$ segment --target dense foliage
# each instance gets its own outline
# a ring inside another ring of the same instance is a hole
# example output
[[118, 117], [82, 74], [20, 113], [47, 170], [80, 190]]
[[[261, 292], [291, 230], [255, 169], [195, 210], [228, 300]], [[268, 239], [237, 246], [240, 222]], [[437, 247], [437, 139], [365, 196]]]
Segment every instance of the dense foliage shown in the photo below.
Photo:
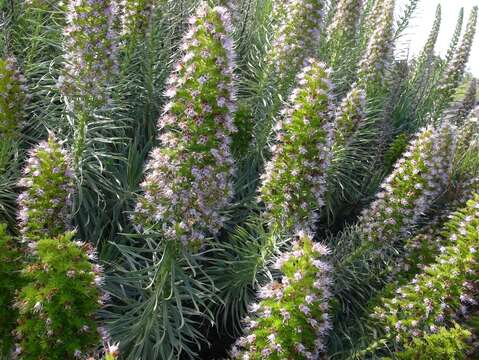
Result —
[[467, 19], [462, 9], [445, 56], [436, 52], [443, 13], [438, 5], [429, 37], [418, 55], [410, 58], [402, 40], [420, 0], [409, 0], [401, 9], [395, 0], [130, 0], [0, 1], [0, 359], [73, 359], [105, 360], [208, 359], [476, 359], [479, 355], [479, 109], [476, 102], [477, 82], [466, 70], [476, 31], [478, 8], [474, 7]]

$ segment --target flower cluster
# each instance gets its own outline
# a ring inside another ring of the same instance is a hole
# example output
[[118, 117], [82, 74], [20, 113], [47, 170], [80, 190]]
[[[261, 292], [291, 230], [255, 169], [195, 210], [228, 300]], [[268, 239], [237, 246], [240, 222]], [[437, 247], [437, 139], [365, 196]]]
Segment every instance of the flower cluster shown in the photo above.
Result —
[[104, 106], [108, 101], [108, 89], [112, 76], [118, 71], [117, 56], [117, 37], [114, 30], [114, 23], [117, 10], [115, 1], [103, 0], [68, 0], [67, 25], [64, 31], [65, 41], [65, 72], [58, 80], [58, 85], [65, 96], [76, 102], [93, 109]]
[[329, 70], [322, 64], [313, 59], [308, 59], [307, 64], [297, 78], [298, 86], [292, 93], [290, 97], [290, 103], [282, 112], [283, 117], [275, 126], [277, 143], [272, 146], [271, 151], [273, 155], [271, 160], [266, 165], [265, 172], [262, 176], [263, 183], [260, 189], [260, 200], [265, 203], [267, 216], [273, 226], [287, 232], [313, 227], [317, 219], [316, 211], [324, 205], [324, 196], [327, 169], [330, 161], [331, 148], [334, 128], [331, 114], [333, 109], [332, 96], [332, 84], [329, 78]]
[[358, 25], [363, 5], [363, 0], [339, 0], [336, 6], [335, 12], [330, 26], [327, 28], [329, 41], [336, 39], [340, 42], [346, 41], [356, 34], [358, 29]]
[[440, 249], [441, 254], [436, 258], [435, 263], [427, 267], [408, 284], [396, 290], [396, 296], [389, 298], [383, 299], [383, 304], [375, 309], [374, 315], [384, 327], [385, 332], [395, 335], [395, 339], [398, 344], [408, 344], [415, 338], [431, 334], [437, 333], [440, 327], [449, 326], [456, 321], [460, 321], [468, 312], [469, 307], [476, 305], [479, 292], [479, 286], [477, 276], [479, 269], [479, 196], [475, 195], [473, 199], [469, 201], [466, 207], [453, 215], [451, 220], [445, 225], [447, 234], [448, 244]]
[[420, 131], [418, 136], [414, 139], [401, 159], [395, 165], [395, 169], [382, 185], [382, 190], [369, 208], [364, 211], [360, 219], [360, 227], [370, 241], [393, 241], [398, 235], [404, 237], [417, 221], [430, 207], [435, 199], [446, 189], [450, 176], [450, 169], [456, 145], [456, 128], [445, 122], [441, 127], [436, 129], [430, 126]]
[[460, 181], [449, 191], [450, 195], [447, 202], [444, 207], [417, 235], [410, 238], [405, 242], [402, 255], [398, 258], [391, 274], [392, 283], [390, 288], [397, 287], [397, 284], [402, 284], [406, 281], [410, 281], [414, 275], [418, 274], [428, 266], [433, 263], [436, 257], [440, 254], [440, 250], [443, 246], [447, 246], [448, 241], [447, 234], [443, 234], [443, 227], [450, 217], [450, 213], [466, 206], [467, 202], [475, 193], [479, 193], [479, 178], [470, 178]]
[[324, 339], [331, 327], [328, 314], [328, 303], [330, 296], [330, 265], [321, 259], [330, 252], [326, 247], [318, 243], [313, 243], [311, 236], [301, 232], [298, 241], [294, 242], [292, 252], [283, 254], [276, 262], [276, 266], [284, 275], [280, 281], [269, 283], [259, 290], [260, 303], [251, 305], [250, 312], [253, 316], [244, 319], [246, 335], [238, 339], [231, 352], [232, 358], [253, 360], [268, 359], [316, 359], [325, 346]]
[[437, 108], [438, 114], [446, 107], [452, 98], [461, 79], [464, 73], [470, 54], [476, 30], [478, 11], [478, 7], [474, 7], [471, 14], [461, 43], [454, 56], [453, 60], [449, 63], [441, 80], [439, 86], [439, 92], [437, 102]]
[[396, 353], [394, 358], [401, 360], [405, 360], [416, 359], [420, 360], [441, 359], [448, 359], [461, 360], [470, 359], [468, 356], [472, 334], [469, 330], [458, 325], [451, 328], [441, 327], [434, 333], [426, 335], [420, 338], [414, 338], [412, 342], [405, 345], [404, 350]]
[[300, 69], [305, 59], [314, 55], [318, 46], [324, 14], [324, 7], [325, 5], [323, 0], [288, 0], [284, 3], [280, 2], [274, 7], [275, 17], [281, 19], [274, 30], [268, 61], [277, 77], [279, 81], [287, 81], [290, 79], [289, 74], [292, 74], [292, 79]]
[[383, 81], [384, 74], [392, 59], [393, 52], [394, 18], [395, 0], [384, 0], [377, 3], [381, 3], [378, 23], [368, 43], [367, 49], [359, 65], [358, 74], [358, 83], [360, 88], [367, 88], [370, 84], [374, 84]]
[[95, 315], [103, 303], [107, 300], [107, 296], [101, 294], [99, 287], [103, 282], [102, 267], [91, 262], [97, 258], [93, 247], [89, 244], [72, 240], [75, 233], [67, 233], [51, 239], [47, 238], [37, 241], [35, 260], [22, 271], [27, 284], [20, 292], [14, 306], [19, 312], [18, 324], [14, 332], [16, 343], [12, 358], [26, 360], [49, 359], [53, 360], [74, 359], [83, 359], [94, 353], [102, 338], [107, 343], [108, 337], [103, 328], [97, 328]]
[[342, 101], [337, 113], [335, 123], [335, 145], [343, 145], [347, 144], [358, 129], [362, 124], [365, 118], [366, 99], [366, 95], [364, 91], [356, 88], [353, 88]]
[[476, 107], [472, 112], [468, 118], [459, 126], [458, 131], [458, 135], [457, 154], [460, 156], [464, 155], [466, 152], [477, 148], [479, 144], [479, 107]]
[[477, 83], [476, 79], [472, 79], [468, 87], [467, 91], [456, 112], [455, 118], [457, 123], [460, 124], [465, 120], [476, 106], [477, 92]]
[[24, 116], [24, 106], [27, 100], [26, 85], [25, 86], [26, 79], [17, 69], [15, 58], [10, 57], [5, 59], [0, 59], [0, 137], [5, 138], [9, 138], [16, 137], [23, 124]]
[[0, 325], [0, 358], [6, 356], [12, 345], [11, 331], [12, 331], [15, 325], [16, 314], [11, 307], [16, 289], [19, 284], [19, 278], [16, 273], [19, 269], [19, 255], [13, 245], [12, 239], [7, 233], [6, 225], [0, 223]]
[[190, 19], [190, 27], [181, 46], [183, 53], [168, 81], [169, 85], [165, 95], [170, 98], [159, 121], [161, 146], [153, 150], [146, 168], [146, 178], [141, 185], [144, 194], [138, 202], [132, 219], [137, 226], [145, 228], [152, 225], [159, 224], [166, 238], [183, 242], [198, 243], [204, 238], [206, 232], [216, 234], [223, 225], [224, 217], [221, 213], [228, 205], [233, 194], [232, 177], [235, 173], [234, 162], [230, 151], [231, 139], [230, 135], [236, 132], [233, 117], [236, 108], [233, 70], [235, 65], [233, 43], [229, 35], [231, 28], [230, 19], [224, 7], [211, 8], [204, 2], [199, 8], [196, 15]]
[[141, 33], [145, 33], [149, 26], [151, 18], [155, 9], [155, 1], [151, 0], [122, 0], [120, 5], [121, 17], [121, 36], [126, 37]]
[[18, 216], [20, 231], [26, 241], [33, 241], [48, 236], [54, 237], [69, 229], [72, 200], [72, 195], [74, 191], [73, 173], [69, 165], [68, 155], [66, 151], [51, 133], [48, 140], [40, 143], [30, 151], [24, 171], [24, 176], [19, 182], [19, 186], [26, 189], [18, 196]]

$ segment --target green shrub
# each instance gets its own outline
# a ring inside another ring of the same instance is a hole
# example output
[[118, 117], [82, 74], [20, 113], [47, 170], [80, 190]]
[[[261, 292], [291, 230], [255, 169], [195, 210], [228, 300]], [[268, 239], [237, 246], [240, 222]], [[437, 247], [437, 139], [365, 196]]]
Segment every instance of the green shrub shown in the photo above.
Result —
[[98, 330], [96, 314], [102, 303], [99, 287], [103, 282], [101, 266], [91, 263], [97, 256], [90, 244], [73, 241], [74, 233], [66, 233], [55, 238], [38, 240], [35, 251], [35, 260], [23, 270], [23, 277], [27, 284], [21, 290], [16, 301], [15, 305], [19, 313], [18, 324], [15, 331], [16, 343], [15, 356], [23, 360], [36, 360], [40, 359], [59, 360], [82, 358], [92, 355], [101, 343], [101, 337]]
[[414, 339], [427, 336], [438, 332], [440, 327], [450, 327], [457, 319], [461, 319], [468, 312], [468, 308], [477, 304], [477, 274], [479, 270], [479, 254], [477, 250], [479, 246], [479, 196], [477, 195], [468, 202], [466, 207], [453, 215], [451, 220], [445, 225], [448, 237], [448, 244], [440, 249], [441, 254], [437, 257], [434, 263], [426, 267], [406, 285], [397, 289], [394, 296], [384, 299], [382, 305], [376, 308], [373, 316], [384, 326], [385, 333], [398, 344], [404, 346], [411, 343]]

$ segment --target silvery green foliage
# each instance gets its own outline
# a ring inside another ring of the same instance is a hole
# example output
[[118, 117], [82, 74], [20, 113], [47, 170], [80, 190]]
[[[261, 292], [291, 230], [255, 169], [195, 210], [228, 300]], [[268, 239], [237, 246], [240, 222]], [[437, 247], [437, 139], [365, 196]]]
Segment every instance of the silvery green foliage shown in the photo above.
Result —
[[233, 116], [236, 109], [233, 71], [235, 66], [233, 43], [230, 37], [231, 25], [229, 15], [224, 7], [211, 8], [203, 2], [199, 7], [195, 16], [190, 19], [190, 26], [181, 45], [182, 54], [167, 82], [168, 86], [165, 95], [169, 100], [157, 125], [161, 131], [160, 140], [163, 145], [152, 150], [150, 158], [146, 166], [146, 177], [141, 186], [144, 193], [140, 198], [134, 212], [134, 223], [141, 228], [146, 229], [151, 226], [156, 226], [162, 231], [167, 239], [178, 240], [185, 244], [201, 242], [207, 234], [217, 234], [226, 219], [221, 212], [227, 208], [233, 195], [232, 178], [235, 172], [234, 162], [230, 152], [231, 136], [236, 130], [233, 120]]
[[74, 192], [73, 173], [71, 169], [69, 155], [51, 132], [48, 139], [41, 142], [30, 151], [23, 173], [23, 178], [17, 184], [25, 190], [18, 196], [18, 224], [24, 241], [35, 241], [45, 237], [54, 237], [60, 235], [70, 228], [72, 213], [72, 197]]
[[269, 283], [259, 289], [259, 303], [250, 305], [250, 315], [243, 320], [245, 335], [237, 340], [231, 352], [231, 358], [236, 359], [258, 360], [263, 359], [316, 359], [325, 348], [325, 337], [331, 328], [328, 312], [328, 304], [331, 294], [329, 288], [331, 266], [322, 259], [329, 253], [328, 248], [319, 243], [314, 243], [311, 234], [300, 232], [298, 238], [293, 244], [292, 251], [281, 255], [275, 263], [275, 267], [283, 274], [280, 280]]
[[335, 130], [334, 141], [335, 145], [343, 146], [348, 144], [352, 139], [359, 128], [363, 123], [366, 116], [365, 112], [366, 106], [366, 95], [364, 91], [356, 88], [353, 88], [342, 101], [335, 116]]
[[71, 101], [87, 106], [90, 110], [104, 106], [109, 100], [108, 88], [114, 75], [118, 72], [117, 53], [117, 37], [114, 27], [115, 18], [117, 14], [116, 2], [108, 0], [69, 0], [66, 18], [67, 25], [64, 30], [64, 58], [65, 62], [64, 72], [58, 80], [58, 85], [65, 96]]
[[378, 193], [377, 198], [363, 213], [359, 221], [360, 227], [369, 240], [375, 242], [391, 242], [398, 236], [405, 236], [408, 232], [429, 209], [436, 198], [445, 190], [450, 178], [452, 160], [456, 144], [456, 130], [454, 126], [445, 123], [437, 129], [429, 126], [420, 131], [400, 160], [395, 165], [394, 170], [381, 186], [382, 190]]
[[438, 98], [436, 101], [436, 108], [437, 114], [440, 114], [443, 109], [449, 104], [464, 74], [465, 68], [469, 59], [470, 54], [476, 30], [478, 11], [478, 7], [474, 7], [472, 11], [464, 34], [460, 45], [456, 52], [452, 61], [448, 64], [444, 74], [439, 84], [439, 89]]
[[282, 117], [275, 126], [276, 136], [276, 143], [271, 146], [272, 158], [265, 166], [265, 172], [262, 176], [262, 185], [260, 189], [260, 199], [266, 206], [266, 216], [270, 222], [271, 228], [290, 233], [303, 229], [313, 229], [318, 217], [317, 212], [324, 204], [324, 194], [326, 182], [326, 175], [330, 160], [334, 126], [332, 116], [333, 107], [332, 96], [332, 84], [329, 78], [330, 73], [326, 66], [313, 59], [309, 59], [302, 71], [297, 77], [298, 87], [292, 91], [288, 104], [282, 112]]
[[286, 81], [290, 80], [289, 73], [294, 77], [301, 68], [305, 59], [315, 56], [319, 43], [324, 15], [325, 5], [323, 0], [287, 0], [286, 2], [274, 2], [274, 18], [279, 20], [273, 30], [273, 37], [271, 41], [271, 47], [267, 56], [268, 61], [279, 81]]
[[365, 88], [383, 82], [386, 69], [388, 68], [393, 58], [394, 43], [393, 39], [394, 33], [394, 18], [395, 0], [385, 0], [380, 2], [377, 9], [378, 15], [377, 25], [371, 35], [367, 48], [359, 65], [358, 74], [358, 83], [360, 87]]
[[466, 207], [453, 215], [451, 219], [445, 226], [447, 245], [440, 249], [440, 255], [436, 258], [434, 263], [427, 267], [408, 284], [396, 290], [396, 295], [383, 300], [383, 304], [375, 309], [373, 316], [383, 325], [384, 331], [390, 339], [400, 346], [410, 343], [412, 339], [437, 333], [440, 327], [453, 327], [455, 321], [461, 321], [471, 307], [477, 305], [478, 288], [477, 283], [477, 274], [479, 270], [478, 243], [479, 219], [479, 198], [476, 194], [468, 203]]
[[0, 136], [5, 139], [10, 138], [17, 138], [22, 127], [25, 117], [25, 108], [27, 97], [26, 78], [17, 70], [17, 60], [13, 57], [8, 57], [4, 59], [0, 59]]

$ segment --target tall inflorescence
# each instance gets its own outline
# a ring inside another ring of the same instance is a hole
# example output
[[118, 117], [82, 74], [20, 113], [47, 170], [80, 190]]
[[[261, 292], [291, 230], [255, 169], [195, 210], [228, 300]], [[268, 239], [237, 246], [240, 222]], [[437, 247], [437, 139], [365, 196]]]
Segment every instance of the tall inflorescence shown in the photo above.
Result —
[[395, 0], [384, 0], [376, 27], [370, 38], [366, 51], [359, 65], [358, 76], [358, 87], [367, 89], [371, 84], [382, 83], [386, 71], [392, 59], [394, 47], [393, 37], [394, 35], [394, 18]]
[[260, 200], [266, 205], [266, 216], [271, 223], [271, 227], [289, 233], [293, 233], [300, 229], [313, 228], [317, 218], [317, 212], [324, 204], [323, 194], [325, 190], [326, 174], [330, 160], [331, 149], [334, 128], [332, 120], [332, 84], [329, 78], [329, 70], [321, 63], [313, 59], [308, 59], [307, 64], [297, 77], [298, 87], [291, 93], [290, 102], [282, 112], [282, 117], [275, 126], [276, 134], [276, 144], [271, 146], [272, 158], [266, 165], [260, 190]]
[[356, 37], [363, 4], [363, 0], [341, 0], [337, 3], [331, 23], [327, 28], [328, 45], [332, 52], [331, 63], [340, 65], [342, 58], [349, 47], [355, 44]]
[[285, 3], [279, 2], [275, 6], [274, 13], [276, 18], [281, 19], [275, 28], [270, 50], [268, 56], [268, 63], [272, 66], [272, 70], [280, 82], [289, 82], [300, 71], [305, 59], [315, 55], [319, 42], [322, 24], [324, 16], [325, 5], [323, 0], [287, 0]]
[[114, 23], [117, 10], [115, 1], [105, 0], [68, 0], [67, 25], [64, 31], [65, 65], [64, 73], [59, 78], [58, 85], [66, 97], [72, 102], [90, 110], [100, 108], [109, 102], [109, 89], [113, 75], [118, 71], [117, 56], [117, 37], [114, 30]]
[[153, 150], [146, 168], [146, 177], [141, 186], [144, 194], [138, 202], [132, 219], [139, 228], [154, 226], [161, 229], [167, 239], [179, 240], [183, 243], [198, 243], [208, 234], [216, 234], [223, 225], [225, 218], [222, 212], [229, 204], [233, 194], [232, 178], [235, 172], [234, 162], [230, 152], [231, 136], [236, 130], [233, 121], [233, 116], [236, 108], [233, 70], [235, 66], [233, 43], [229, 35], [231, 30], [230, 19], [224, 7], [209, 8], [204, 2], [199, 8], [195, 16], [190, 19], [190, 27], [181, 46], [182, 56], [169, 79], [165, 96], [170, 98], [159, 121], [161, 146]]
[[369, 241], [382, 242], [393, 242], [397, 235], [404, 236], [413, 227], [424, 213], [429, 210], [434, 200], [445, 190], [450, 178], [452, 160], [456, 144], [456, 130], [454, 126], [445, 123], [440, 127], [436, 129], [430, 126], [420, 131], [403, 156], [396, 164], [393, 172], [382, 185], [382, 191], [377, 195], [377, 199], [363, 213], [360, 219], [360, 227]]
[[11, 306], [13, 302], [15, 292], [19, 285], [19, 279], [18, 272], [20, 267], [19, 264], [20, 255], [14, 246], [13, 239], [7, 232], [7, 226], [0, 223], [0, 325], [0, 358], [7, 357], [13, 343], [13, 338], [11, 332], [15, 325], [16, 315]]
[[154, 0], [121, 0], [120, 11], [121, 9], [121, 33], [122, 37], [126, 37], [133, 36], [140, 33], [145, 33], [148, 29], [155, 9], [156, 1]]
[[311, 235], [304, 233], [299, 235], [299, 240], [294, 242], [292, 252], [283, 254], [276, 262], [276, 268], [283, 273], [281, 280], [270, 283], [259, 290], [260, 303], [250, 305], [250, 315], [244, 319], [245, 336], [238, 339], [231, 352], [232, 358], [253, 360], [268, 359], [316, 359], [325, 346], [324, 339], [331, 327], [328, 314], [328, 303], [330, 296], [330, 265], [321, 259], [330, 252], [326, 247], [318, 243], [313, 243]]
[[460, 125], [458, 129], [458, 146], [457, 154], [462, 157], [466, 152], [471, 151], [475, 151], [479, 144], [479, 107], [476, 107], [471, 113], [469, 117], [464, 121]]
[[439, 33], [441, 24], [441, 7], [442, 6], [438, 5], [436, 11], [434, 23], [426, 43], [416, 62], [414, 72], [412, 77], [413, 81], [417, 81], [425, 69], [429, 65], [434, 53], [434, 51]]
[[468, 312], [471, 307], [476, 305], [479, 294], [479, 286], [477, 274], [479, 273], [479, 196], [475, 195], [467, 204], [465, 208], [454, 214], [445, 227], [448, 244], [440, 249], [441, 254], [436, 258], [434, 263], [427, 267], [408, 284], [396, 290], [396, 296], [383, 299], [382, 305], [375, 309], [374, 316], [397, 343], [403, 345], [411, 343], [413, 339], [436, 333], [442, 327], [451, 327], [456, 322], [460, 322]]
[[359, 20], [363, 4], [363, 0], [340, 0], [337, 5], [331, 24], [327, 30], [329, 39], [336, 38], [343, 39], [344, 41], [345, 36], [350, 37], [357, 33]]
[[453, 59], [454, 55], [457, 45], [459, 42], [463, 24], [464, 18], [464, 8], [461, 8], [458, 17], [456, 24], [455, 30], [451, 39], [451, 40], [447, 53], [446, 52], [445, 63], [448, 64]]
[[70, 167], [68, 153], [51, 133], [48, 140], [41, 142], [29, 152], [29, 157], [23, 171], [24, 175], [18, 184], [25, 190], [18, 196], [18, 213], [19, 227], [24, 241], [34, 241], [47, 236], [54, 237], [66, 231], [70, 226], [72, 198], [74, 190], [73, 173]]
[[14, 138], [18, 136], [23, 124], [25, 113], [24, 107], [27, 99], [26, 87], [25, 83], [26, 81], [24, 76], [18, 71], [15, 57], [9, 57], [4, 59], [0, 58], [0, 137], [3, 139]]
[[343, 146], [348, 144], [351, 140], [356, 132], [364, 122], [365, 117], [366, 99], [366, 95], [364, 91], [356, 88], [353, 88], [342, 101], [335, 117], [335, 130], [334, 141], [335, 145]]
[[73, 241], [74, 233], [66, 233], [54, 238], [45, 237], [37, 242], [34, 261], [22, 271], [27, 284], [19, 293], [14, 306], [20, 313], [14, 333], [16, 341], [12, 358], [26, 360], [49, 359], [53, 360], [74, 359], [85, 359], [93, 355], [101, 343], [102, 337], [105, 344], [109, 341], [106, 331], [102, 328], [97, 327], [97, 312], [108, 297], [102, 294], [99, 287], [103, 282], [102, 266], [93, 263], [97, 256], [91, 244]]
[[477, 100], [477, 83], [476, 79], [472, 79], [470, 82], [464, 97], [459, 106], [456, 113], [455, 117], [455, 121], [459, 124], [463, 123], [472, 112], [476, 106]]
[[439, 84], [438, 95], [436, 102], [436, 111], [437, 115], [440, 115], [442, 111], [450, 102], [464, 74], [465, 68], [469, 59], [470, 54], [476, 30], [478, 11], [478, 7], [474, 7], [471, 14], [464, 34], [460, 45], [456, 52], [452, 61], [448, 64], [444, 74]]

